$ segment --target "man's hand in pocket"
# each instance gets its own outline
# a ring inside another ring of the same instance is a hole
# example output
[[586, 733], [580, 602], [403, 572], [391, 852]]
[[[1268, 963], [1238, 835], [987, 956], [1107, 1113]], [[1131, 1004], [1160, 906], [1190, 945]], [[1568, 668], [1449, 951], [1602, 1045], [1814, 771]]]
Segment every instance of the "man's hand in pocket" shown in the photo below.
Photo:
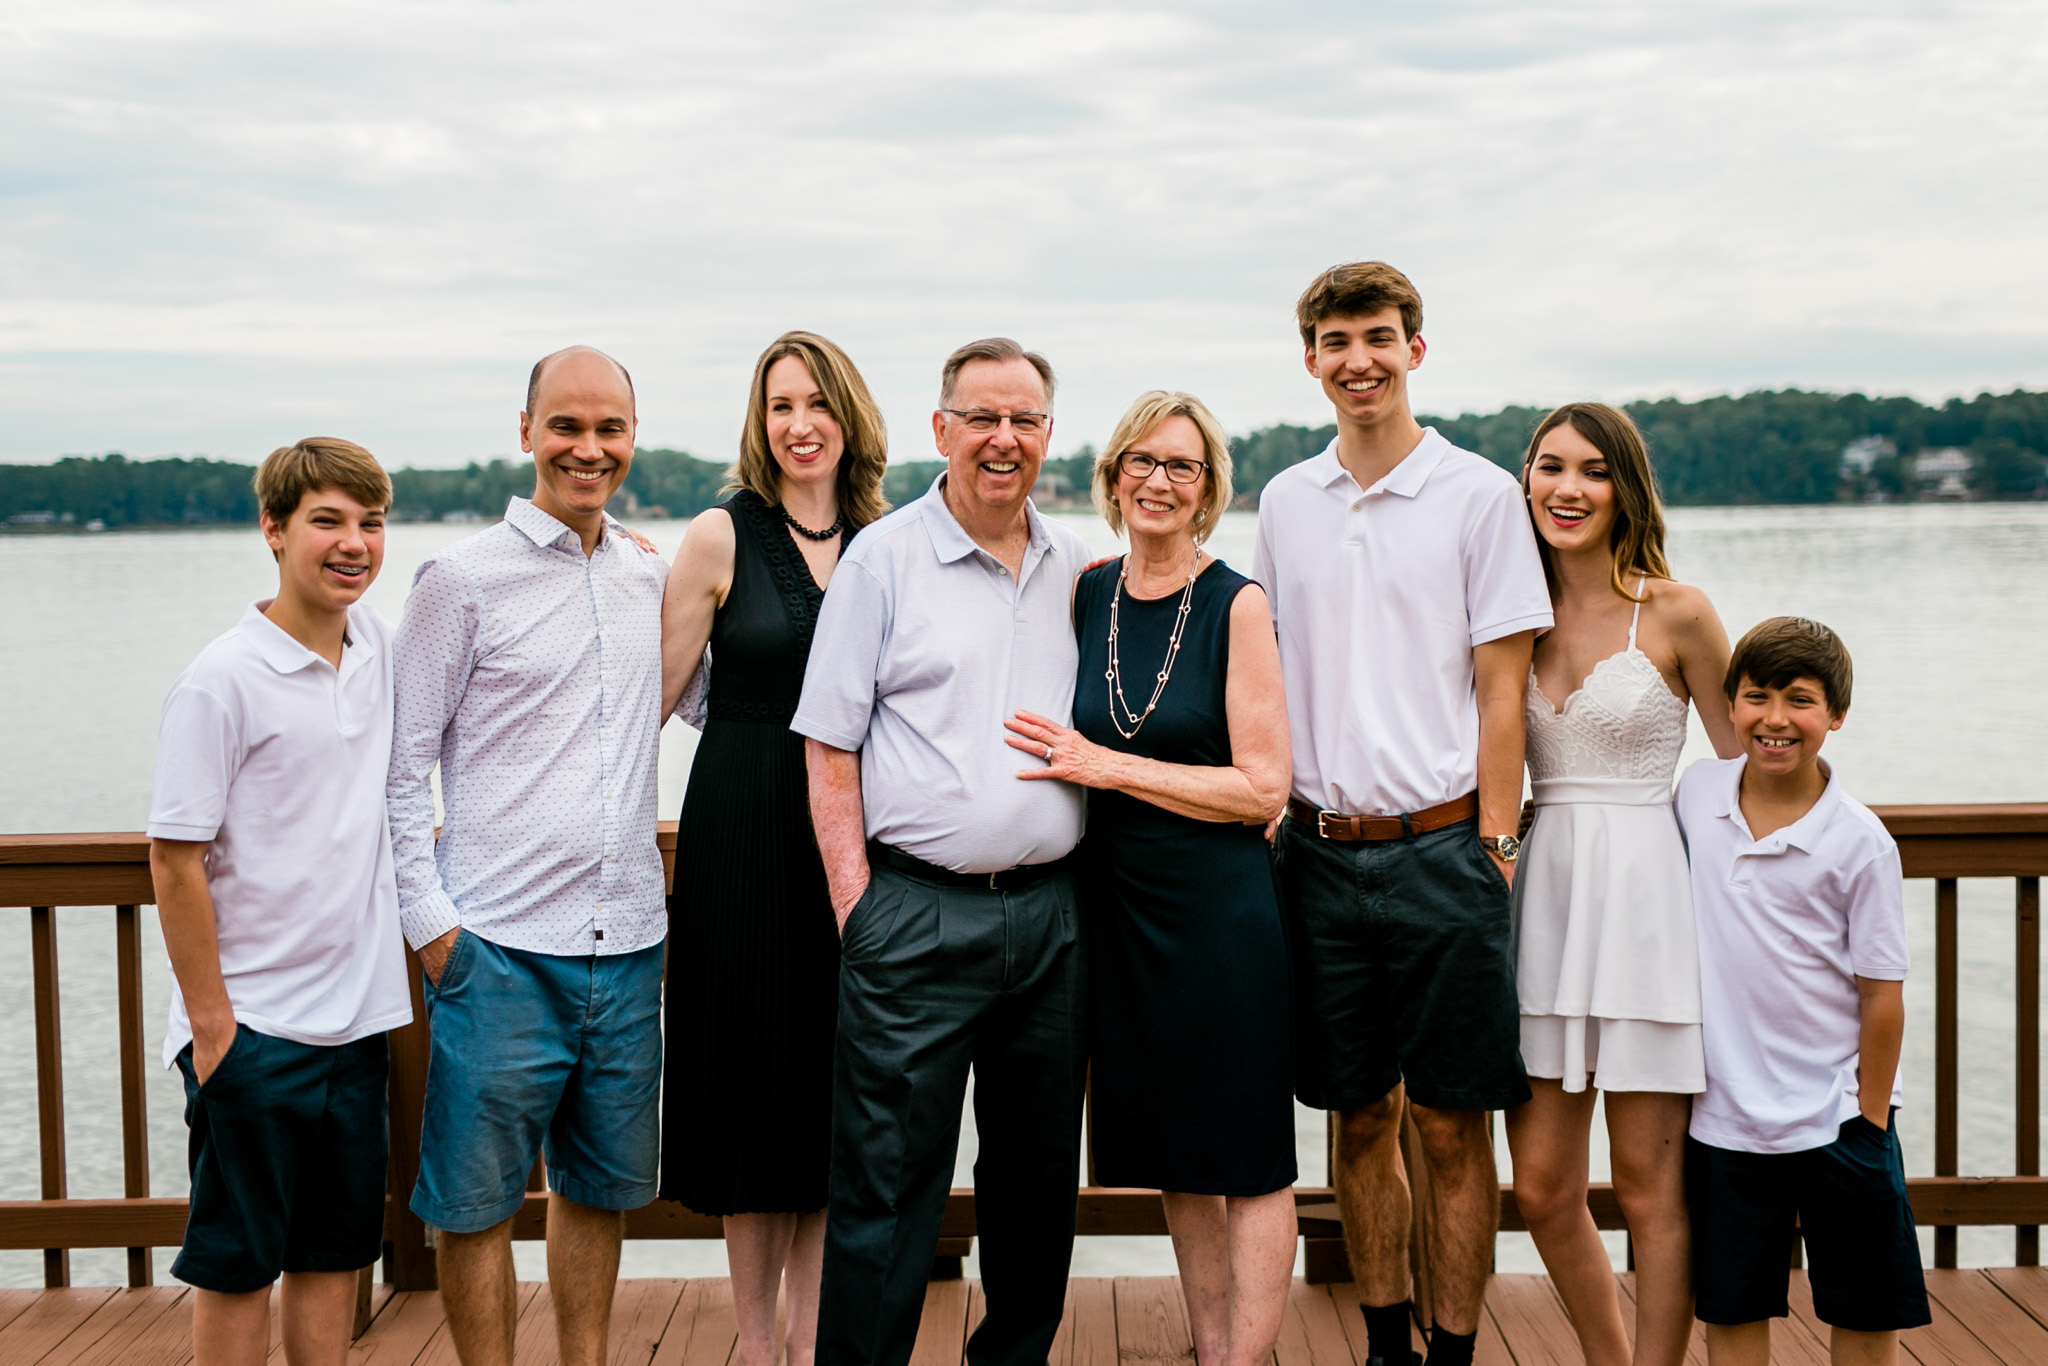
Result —
[[460, 933], [459, 926], [418, 949], [418, 956], [428, 982], [438, 988], [441, 976], [453, 947]]

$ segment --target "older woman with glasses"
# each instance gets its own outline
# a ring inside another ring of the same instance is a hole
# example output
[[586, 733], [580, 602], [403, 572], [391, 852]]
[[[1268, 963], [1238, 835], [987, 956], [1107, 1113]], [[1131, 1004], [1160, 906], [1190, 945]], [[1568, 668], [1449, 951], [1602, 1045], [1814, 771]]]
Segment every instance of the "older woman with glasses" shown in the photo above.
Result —
[[1287, 800], [1291, 764], [1278, 652], [1264, 591], [1201, 549], [1232, 497], [1229, 446], [1213, 415], [1193, 396], [1157, 391], [1142, 395], [1123, 416], [1094, 469], [1093, 497], [1112, 528], [1129, 535], [1130, 553], [1084, 572], [1077, 581], [1073, 616], [1081, 655], [1072, 729], [1022, 711], [1007, 724], [1012, 745], [1044, 762], [1020, 777], [1063, 780], [1092, 788], [1080, 883], [1091, 936], [1092, 1124], [1094, 1179], [1101, 1184], [1162, 1189], [1200, 1366], [1250, 1366], [1271, 1356], [1292, 1272], [1296, 1236], [1290, 997], [1286, 948], [1262, 830]]

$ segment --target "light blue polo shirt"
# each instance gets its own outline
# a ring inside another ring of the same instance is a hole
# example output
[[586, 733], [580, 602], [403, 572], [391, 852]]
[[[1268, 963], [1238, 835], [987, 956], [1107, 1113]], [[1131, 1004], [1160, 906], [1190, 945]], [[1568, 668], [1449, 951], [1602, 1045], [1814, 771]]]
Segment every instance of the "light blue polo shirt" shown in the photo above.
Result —
[[1079, 842], [1084, 822], [1084, 790], [1063, 782], [1017, 778], [1037, 762], [1005, 743], [1004, 721], [1021, 709], [1070, 725], [1078, 658], [1071, 618], [1072, 581], [1088, 560], [1085, 544], [1072, 529], [1044, 520], [1027, 501], [1029, 541], [1019, 578], [970, 538], [945, 505], [942, 474], [926, 495], [863, 529], [844, 552], [821, 608], [793, 730], [839, 749], [862, 752], [862, 793], [868, 837], [958, 872], [981, 873], [1059, 859]]

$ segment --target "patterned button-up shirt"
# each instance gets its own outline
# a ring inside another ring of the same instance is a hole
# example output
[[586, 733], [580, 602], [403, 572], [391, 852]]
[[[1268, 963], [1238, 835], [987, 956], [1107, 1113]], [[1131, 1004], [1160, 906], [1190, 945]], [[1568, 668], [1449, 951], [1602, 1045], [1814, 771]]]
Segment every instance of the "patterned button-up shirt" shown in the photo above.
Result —
[[[418, 569], [396, 638], [396, 717], [387, 797], [403, 931], [416, 949], [457, 926], [508, 948], [559, 955], [622, 954], [659, 943], [666, 931], [663, 865], [655, 841], [661, 689], [660, 606], [667, 567], [608, 521], [594, 553], [586, 559], [577, 533], [520, 497], [511, 499], [504, 522], [438, 552]], [[437, 848], [430, 777], [438, 761], [445, 818]]]

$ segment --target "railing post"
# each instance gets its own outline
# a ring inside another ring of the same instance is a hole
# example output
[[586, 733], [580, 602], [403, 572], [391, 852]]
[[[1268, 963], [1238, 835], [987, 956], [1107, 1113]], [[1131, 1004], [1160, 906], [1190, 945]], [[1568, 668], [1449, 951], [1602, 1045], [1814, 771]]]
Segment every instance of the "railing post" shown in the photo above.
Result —
[[[65, 1199], [67, 1195], [63, 1071], [56, 930], [53, 906], [31, 907], [41, 1189], [43, 1200]], [[67, 1249], [45, 1248], [45, 1288], [61, 1288], [69, 1285], [69, 1258]]]
[[[124, 1196], [131, 1199], [146, 1198], [150, 1194], [139, 907], [133, 904], [116, 906], [118, 1007], [124, 1183]], [[128, 1283], [131, 1288], [153, 1284], [152, 1249], [134, 1247], [127, 1249]]]
[[[2039, 1024], [2040, 950], [2039, 920], [2040, 882], [2038, 877], [2016, 878], [2016, 1146], [2015, 1173], [2024, 1177], [2040, 1174], [2040, 1090]], [[2039, 1229], [2038, 1225], [2019, 1225], [2015, 1231], [2015, 1266], [2036, 1266], [2040, 1264]]]
[[[1958, 1059], [1958, 1031], [1957, 944], [1958, 920], [1957, 879], [1936, 878], [1935, 1055], [1935, 1175], [1952, 1176], [1957, 1175]], [[1957, 1264], [1957, 1229], [1953, 1226], [1937, 1226], [1934, 1232], [1934, 1259], [1937, 1269], [1954, 1269]]]
[[1424, 1156], [1422, 1141], [1404, 1092], [1399, 1121], [1399, 1140], [1411, 1195], [1411, 1219], [1409, 1254], [1412, 1287], [1411, 1302], [1417, 1323], [1426, 1329], [1436, 1322], [1434, 1303], [1433, 1260], [1435, 1229], [1433, 1184]]
[[409, 1202], [418, 1174], [426, 1074], [430, 1049], [430, 1038], [417, 955], [408, 947], [405, 955], [414, 1013], [412, 1024], [387, 1034], [390, 1057], [388, 1097], [389, 1151], [389, 1217], [385, 1280], [396, 1290], [431, 1290], [439, 1288], [435, 1252], [427, 1245], [425, 1224], [410, 1210]]

